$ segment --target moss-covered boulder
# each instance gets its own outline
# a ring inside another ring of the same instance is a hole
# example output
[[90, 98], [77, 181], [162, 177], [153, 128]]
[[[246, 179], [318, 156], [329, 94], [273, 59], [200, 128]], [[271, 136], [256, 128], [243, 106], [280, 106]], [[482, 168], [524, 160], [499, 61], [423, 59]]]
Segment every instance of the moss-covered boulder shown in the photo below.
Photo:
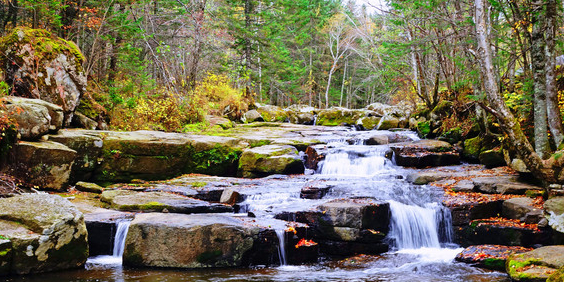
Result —
[[260, 122], [264, 121], [264, 120], [260, 113], [255, 109], [245, 112], [241, 118], [241, 121], [245, 123]]
[[54, 104], [38, 99], [30, 99], [19, 97], [8, 96], [1, 99], [1, 101], [5, 108], [6, 114], [15, 120], [17, 125], [17, 129], [20, 139], [33, 141], [50, 132], [54, 132], [60, 129], [63, 123], [63, 112], [62, 108]]
[[163, 192], [141, 192], [129, 190], [107, 190], [101, 193], [101, 201], [109, 204], [112, 208], [123, 211], [161, 211], [166, 210], [175, 213], [210, 213], [233, 212], [232, 207], [220, 204], [211, 204], [207, 202], [179, 195]]
[[285, 110], [280, 107], [271, 105], [266, 105], [264, 106], [258, 107], [257, 110], [261, 115], [264, 121], [269, 122], [283, 122], [287, 120], [288, 118], [288, 114]]
[[475, 246], [470, 246], [465, 249], [455, 257], [455, 260], [475, 265], [481, 267], [494, 270], [504, 271], [507, 258], [511, 255], [527, 252], [532, 250], [532, 248], [526, 248], [518, 246], [489, 245], [477, 245]]
[[482, 149], [482, 146], [483, 140], [480, 136], [464, 140], [464, 144], [463, 157], [471, 160], [475, 161], [479, 159], [479, 155]]
[[564, 246], [546, 246], [527, 252], [510, 256], [507, 260], [506, 267], [506, 271], [514, 281], [530, 281], [534, 282], [541, 281], [547, 281], [547, 279], [559, 269], [564, 266]]
[[381, 117], [372, 116], [368, 116], [366, 117], [362, 117], [357, 120], [356, 125], [366, 130], [371, 130], [376, 129], [380, 122], [381, 118]]
[[63, 107], [65, 125], [70, 124], [74, 112], [79, 103], [81, 97], [86, 90], [87, 79], [82, 68], [84, 58], [77, 46], [73, 43], [57, 37], [45, 30], [24, 28], [16, 28], [8, 35], [0, 39], [0, 66], [4, 74], [5, 80], [12, 88], [11, 92], [18, 96], [41, 99]]
[[[222, 215], [197, 215], [149, 213], [147, 214], [137, 214], [130, 226], [126, 242], [123, 260], [125, 265], [132, 266], [175, 268], [241, 267], [249, 263], [247, 259], [256, 251], [261, 232], [264, 232], [267, 228], [258, 226], [252, 219]], [[260, 250], [268, 256], [276, 255], [276, 245], [272, 244], [272, 247]], [[267, 242], [273, 243], [271, 238]]]
[[501, 148], [496, 148], [498, 149], [486, 150], [480, 152], [478, 157], [480, 161], [480, 163], [484, 164], [487, 168], [492, 168], [507, 165], [502, 151]]
[[319, 111], [317, 120], [316, 124], [319, 125], [329, 126], [348, 125], [353, 125], [357, 123], [357, 120], [363, 117], [368, 116], [368, 111], [364, 110], [354, 110], [338, 107], [332, 107], [334, 108], [324, 109]]
[[267, 145], [244, 150], [239, 161], [238, 175], [247, 178], [262, 177], [274, 174], [300, 174], [304, 172], [305, 168], [296, 148], [288, 145]]
[[76, 268], [83, 266], [88, 256], [87, 232], [83, 215], [75, 206], [65, 199], [59, 196], [46, 194], [25, 194], [9, 198], [0, 199], [0, 237], [9, 239], [11, 245], [8, 249], [5, 244], [0, 244], [0, 269], [2, 269], [3, 252], [1, 245], [5, 251], [11, 249], [10, 273], [17, 274], [37, 273]]
[[22, 179], [28, 184], [32, 186], [36, 186], [40, 189], [57, 190], [66, 190], [72, 167], [76, 157], [77, 152], [59, 143], [49, 141], [33, 142], [21, 141], [14, 145], [10, 153], [10, 160], [9, 165], [10, 169], [14, 175]]

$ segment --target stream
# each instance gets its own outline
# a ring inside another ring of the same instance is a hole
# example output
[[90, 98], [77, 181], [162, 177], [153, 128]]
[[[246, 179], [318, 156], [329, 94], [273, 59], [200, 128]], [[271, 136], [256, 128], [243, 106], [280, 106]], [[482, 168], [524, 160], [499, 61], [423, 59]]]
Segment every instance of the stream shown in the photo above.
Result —
[[[274, 176], [266, 179], [264, 185], [244, 191], [248, 198], [241, 204], [241, 213], [253, 212], [260, 219], [269, 219], [283, 211], [303, 211], [333, 199], [357, 197], [373, 197], [390, 203], [391, 216], [389, 233], [386, 239], [390, 245], [390, 251], [379, 256], [365, 256], [362, 262], [353, 264], [322, 258], [319, 263], [310, 265], [287, 265], [238, 269], [176, 270], [162, 269], [132, 269], [121, 266], [119, 244], [115, 247], [113, 256], [94, 257], [89, 259], [85, 269], [10, 278], [6, 281], [212, 281], [216, 282], [241, 281], [407, 281], [415, 282], [460, 281], [480, 282], [485, 281], [510, 281], [505, 273], [485, 270], [454, 261], [455, 255], [463, 250], [453, 242], [450, 211], [441, 204], [442, 190], [431, 185], [415, 186], [404, 180], [411, 169], [399, 167], [385, 156], [388, 147], [384, 145], [371, 146], [363, 145], [366, 132], [350, 131], [347, 138], [323, 140], [328, 142], [329, 152], [316, 171], [309, 171], [299, 176]], [[320, 200], [300, 199], [300, 189], [306, 185], [321, 185], [330, 185], [330, 192]], [[125, 240], [125, 234], [118, 232], [117, 245]], [[411, 132], [401, 132], [405, 137], [413, 139], [418, 138]], [[121, 230], [126, 232], [128, 223], [124, 223]], [[280, 252], [280, 260], [285, 261], [285, 254]]]

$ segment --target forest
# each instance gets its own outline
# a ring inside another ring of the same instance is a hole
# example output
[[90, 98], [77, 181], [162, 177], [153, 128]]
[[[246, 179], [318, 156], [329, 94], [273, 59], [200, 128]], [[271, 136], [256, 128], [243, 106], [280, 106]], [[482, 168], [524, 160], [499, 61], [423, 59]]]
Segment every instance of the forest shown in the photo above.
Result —
[[[477, 134], [486, 135], [497, 144], [504, 144], [522, 159], [531, 170], [549, 183], [561, 181], [558, 149], [564, 137], [561, 96], [564, 85], [560, 64], [562, 60], [562, 2], [555, 0], [498, 0], [455, 1], [445, 0], [385, 1], [385, 5], [351, 1], [317, 0], [289, 0], [259, 1], [255, 0], [63, 1], [10, 0], [1, 2], [0, 11], [0, 34], [6, 36], [17, 26], [45, 30], [76, 45], [82, 53], [82, 67], [88, 79], [87, 90], [78, 109], [91, 118], [107, 122], [111, 129], [124, 130], [151, 129], [181, 132], [198, 128], [208, 113], [238, 119], [245, 111], [263, 103], [285, 107], [298, 104], [322, 108], [335, 107], [360, 108], [375, 102], [401, 105], [410, 109], [412, 117], [429, 116], [437, 107], [449, 110], [439, 123], [420, 124], [416, 127], [426, 136], [461, 135], [461, 141]], [[0, 82], [5, 95], [14, 90], [5, 82]]]

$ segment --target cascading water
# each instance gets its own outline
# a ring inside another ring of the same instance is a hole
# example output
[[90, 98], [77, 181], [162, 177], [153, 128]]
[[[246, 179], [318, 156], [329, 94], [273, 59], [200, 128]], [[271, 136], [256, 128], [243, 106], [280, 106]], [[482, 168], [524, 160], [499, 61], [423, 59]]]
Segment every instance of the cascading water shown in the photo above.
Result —
[[87, 263], [91, 264], [112, 265], [122, 265], [122, 257], [124, 252], [125, 242], [130, 224], [132, 219], [124, 219], [116, 222], [116, 233], [114, 238], [114, 242], [112, 255], [104, 255], [93, 257], [88, 259]]
[[280, 265], [283, 266], [287, 265], [286, 255], [285, 244], [285, 230], [281, 229], [277, 229], [275, 230], [279, 241], [279, 253]]

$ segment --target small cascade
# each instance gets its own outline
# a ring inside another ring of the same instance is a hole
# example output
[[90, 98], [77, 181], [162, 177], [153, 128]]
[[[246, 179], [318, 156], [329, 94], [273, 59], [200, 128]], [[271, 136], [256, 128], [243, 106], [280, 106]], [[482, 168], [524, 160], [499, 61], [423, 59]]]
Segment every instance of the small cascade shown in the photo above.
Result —
[[116, 222], [116, 233], [114, 239], [114, 243], [112, 255], [104, 255], [88, 258], [87, 263], [91, 264], [119, 266], [122, 264], [122, 258], [124, 251], [125, 246], [125, 242], [130, 224], [132, 219], [124, 219]]
[[417, 249], [426, 247], [429, 248], [440, 248], [442, 243], [448, 243], [452, 242], [452, 229], [450, 217], [450, 211], [436, 203], [428, 204], [424, 207], [410, 205], [406, 205], [392, 200], [389, 201], [391, 214], [390, 227], [388, 238], [392, 241], [392, 245], [397, 249]]
[[322, 175], [336, 175], [359, 176], [371, 176], [375, 174], [380, 173], [389, 169], [390, 160], [385, 157], [387, 147], [371, 146], [370, 150], [360, 151], [348, 151], [342, 150], [328, 154], [321, 163], [320, 161], [318, 173]]
[[125, 246], [125, 242], [127, 234], [131, 221], [129, 220], [122, 220], [117, 222], [117, 228], [115, 237], [114, 242], [113, 252], [112, 256], [121, 258], [123, 255]]
[[283, 229], [275, 229], [279, 242], [279, 253], [280, 265], [283, 266], [287, 265], [286, 255], [285, 244], [285, 230]]

